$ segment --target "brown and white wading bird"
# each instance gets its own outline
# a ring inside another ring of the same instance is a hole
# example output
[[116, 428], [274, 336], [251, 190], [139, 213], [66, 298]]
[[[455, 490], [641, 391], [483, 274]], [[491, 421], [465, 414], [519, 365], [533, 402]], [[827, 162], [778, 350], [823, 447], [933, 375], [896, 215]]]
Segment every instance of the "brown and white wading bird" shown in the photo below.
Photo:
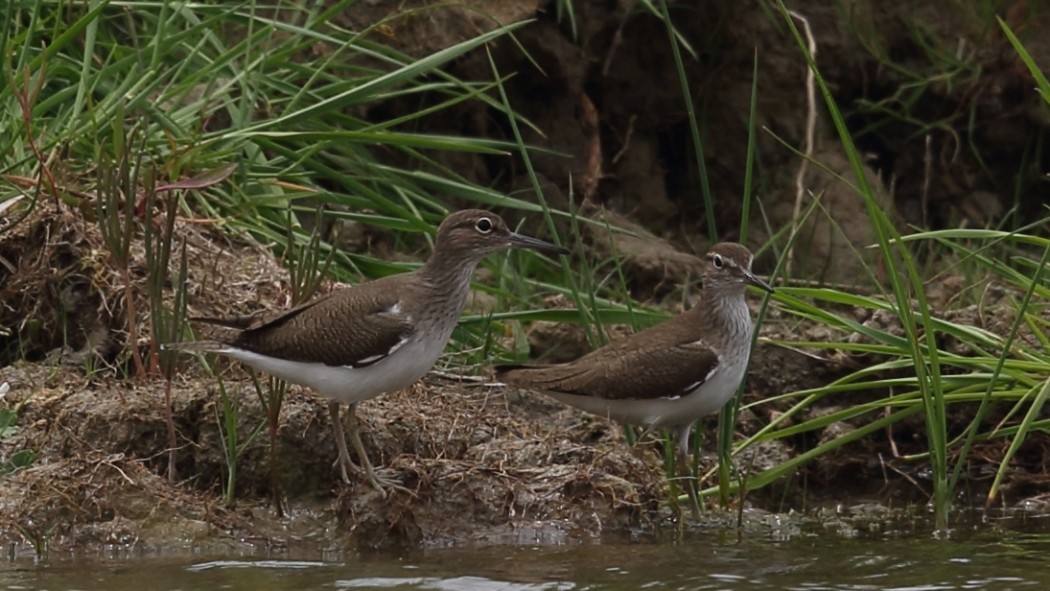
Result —
[[349, 405], [348, 432], [368, 481], [380, 491], [385, 486], [402, 488], [378, 476], [368, 458], [356, 426], [356, 403], [412, 385], [431, 369], [446, 345], [466, 303], [473, 272], [484, 256], [510, 248], [526, 248], [553, 254], [568, 254], [568, 249], [511, 231], [498, 215], [484, 210], [463, 210], [448, 215], [437, 230], [434, 250], [425, 264], [412, 272], [389, 276], [340, 289], [279, 314], [261, 318], [197, 318], [193, 319], [237, 330], [229, 339], [168, 344], [169, 349], [215, 353], [227, 356], [289, 382], [306, 386], [329, 400], [328, 405], [338, 452], [338, 463], [343, 481], [350, 482], [348, 470], [356, 470], [347, 450], [338, 406], [343, 402]]
[[[626, 339], [610, 343], [571, 362], [551, 365], [505, 365], [496, 367], [496, 379], [507, 385], [543, 392], [564, 403], [590, 413], [648, 429], [670, 428], [676, 431], [678, 460], [680, 474], [687, 474], [688, 442], [692, 427], [699, 418], [717, 412], [733, 397], [744, 377], [750, 354], [753, 330], [753, 322], [745, 297], [748, 283], [772, 293], [774, 288], [751, 272], [753, 254], [745, 247], [736, 243], [718, 243], [708, 251], [703, 272], [703, 288], [699, 299], [694, 306], [677, 317], [641, 331]], [[695, 514], [697, 503], [693, 486], [688, 486]]]

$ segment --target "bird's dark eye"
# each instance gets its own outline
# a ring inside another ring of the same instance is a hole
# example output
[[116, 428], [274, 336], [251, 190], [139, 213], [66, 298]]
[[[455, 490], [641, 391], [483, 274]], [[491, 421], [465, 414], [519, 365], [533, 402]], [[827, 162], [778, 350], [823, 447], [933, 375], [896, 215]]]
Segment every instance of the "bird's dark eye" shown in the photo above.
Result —
[[715, 253], [712, 257], [712, 262], [713, 266], [717, 269], [722, 269], [724, 265], [724, 261], [721, 255]]
[[488, 217], [484, 217], [479, 219], [476, 223], [476, 229], [480, 232], [484, 234], [490, 233], [493, 228], [493, 223]]

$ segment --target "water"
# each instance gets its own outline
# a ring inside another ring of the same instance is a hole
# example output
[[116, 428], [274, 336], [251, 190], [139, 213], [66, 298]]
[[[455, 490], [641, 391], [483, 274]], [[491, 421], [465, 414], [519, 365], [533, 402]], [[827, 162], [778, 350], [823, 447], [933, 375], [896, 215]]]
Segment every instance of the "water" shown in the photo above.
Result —
[[760, 535], [740, 534], [734, 531], [690, 532], [681, 540], [619, 540], [535, 546], [520, 545], [433, 549], [406, 556], [364, 554], [325, 559], [191, 558], [166, 559], [142, 556], [104, 559], [52, 560], [40, 564], [21, 558], [0, 563], [0, 590], [171, 590], [282, 590], [317, 589], [340, 590], [517, 591], [606, 590], [888, 590], [899, 591], [1049, 589], [1050, 585], [1050, 534], [1043, 532], [1006, 531], [988, 527], [964, 535], [957, 532], [943, 541], [927, 533], [864, 535], [823, 532]]

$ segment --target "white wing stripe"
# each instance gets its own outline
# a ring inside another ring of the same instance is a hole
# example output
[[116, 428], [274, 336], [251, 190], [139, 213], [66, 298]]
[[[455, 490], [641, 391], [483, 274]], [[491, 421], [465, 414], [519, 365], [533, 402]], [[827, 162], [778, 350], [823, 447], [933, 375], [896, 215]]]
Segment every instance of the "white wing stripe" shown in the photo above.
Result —
[[387, 352], [367, 357], [360, 360], [350, 365], [343, 367], [354, 368], [360, 368], [369, 366], [374, 364], [381, 360], [386, 358], [392, 355], [407, 343], [408, 339], [406, 338], [402, 338], [390, 348]]

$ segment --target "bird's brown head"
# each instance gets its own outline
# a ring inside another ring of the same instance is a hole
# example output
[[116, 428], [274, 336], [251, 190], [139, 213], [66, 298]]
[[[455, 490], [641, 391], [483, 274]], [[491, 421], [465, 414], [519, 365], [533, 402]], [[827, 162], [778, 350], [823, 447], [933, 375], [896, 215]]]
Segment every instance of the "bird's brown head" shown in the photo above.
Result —
[[753, 255], [745, 246], [737, 243], [725, 242], [712, 245], [706, 256], [706, 263], [704, 267], [704, 289], [736, 286], [750, 283], [771, 293], [775, 290], [767, 283], [753, 274], [751, 270]]
[[472, 209], [454, 212], [446, 217], [437, 230], [435, 252], [454, 254], [458, 258], [470, 260], [479, 260], [489, 254], [510, 248], [527, 248], [551, 254], [567, 254], [569, 250], [551, 243], [519, 234], [510, 230], [501, 217], [490, 211]]

